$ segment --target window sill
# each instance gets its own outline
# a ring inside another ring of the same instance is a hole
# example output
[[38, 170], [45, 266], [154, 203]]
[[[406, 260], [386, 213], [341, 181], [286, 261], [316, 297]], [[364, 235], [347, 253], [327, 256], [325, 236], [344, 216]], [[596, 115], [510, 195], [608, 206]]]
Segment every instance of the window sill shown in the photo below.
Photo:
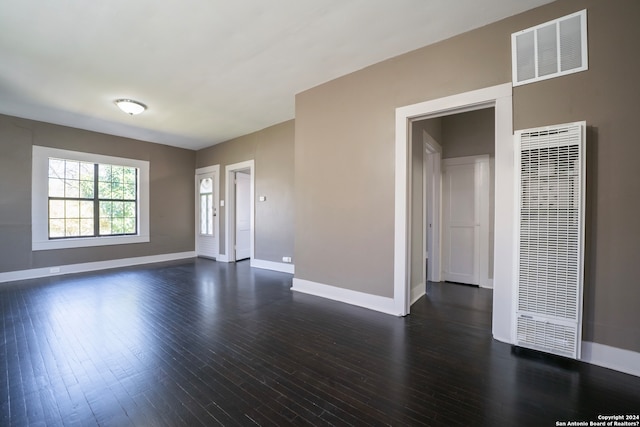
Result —
[[150, 241], [149, 235], [137, 235], [133, 236], [107, 236], [96, 238], [76, 238], [40, 241], [32, 241], [32, 250], [36, 251], [77, 248], [114, 245], [126, 244], [145, 243]]

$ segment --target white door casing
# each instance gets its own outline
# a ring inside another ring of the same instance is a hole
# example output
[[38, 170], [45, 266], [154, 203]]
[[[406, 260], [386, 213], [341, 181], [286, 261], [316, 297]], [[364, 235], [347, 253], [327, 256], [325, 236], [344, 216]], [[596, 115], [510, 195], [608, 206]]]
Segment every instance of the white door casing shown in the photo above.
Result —
[[250, 239], [251, 225], [250, 227], [251, 212], [250, 207], [251, 203], [250, 184], [251, 176], [247, 173], [243, 171], [239, 171], [235, 173], [235, 260], [241, 260], [251, 257], [250, 248]]
[[514, 171], [513, 122], [513, 103], [511, 82], [396, 108], [395, 156], [394, 291], [393, 297], [394, 311], [399, 315], [405, 315], [410, 313], [409, 288], [410, 261], [408, 257], [410, 240], [410, 197], [410, 172], [409, 151], [411, 122], [484, 108], [495, 107], [495, 219], [493, 301], [492, 333], [494, 338], [504, 342], [511, 342], [512, 297], [513, 291], [515, 258], [514, 253], [515, 187], [512, 179]]
[[249, 185], [250, 189], [250, 206], [249, 210], [250, 214], [249, 248], [249, 259], [254, 260], [255, 235], [254, 231], [255, 227], [255, 208], [254, 204], [255, 186], [255, 174], [254, 159], [245, 161], [225, 166], [225, 219], [225, 255], [220, 257], [220, 260], [226, 262], [232, 262], [236, 261], [236, 255], [235, 250], [236, 240], [235, 225], [236, 221], [235, 208], [235, 194], [236, 190], [235, 181], [235, 172], [242, 171], [248, 172], [250, 179]]
[[196, 214], [195, 223], [195, 231], [196, 255], [209, 258], [217, 258], [219, 255], [219, 218], [218, 214], [219, 208], [219, 165], [196, 169], [195, 180], [195, 210]]

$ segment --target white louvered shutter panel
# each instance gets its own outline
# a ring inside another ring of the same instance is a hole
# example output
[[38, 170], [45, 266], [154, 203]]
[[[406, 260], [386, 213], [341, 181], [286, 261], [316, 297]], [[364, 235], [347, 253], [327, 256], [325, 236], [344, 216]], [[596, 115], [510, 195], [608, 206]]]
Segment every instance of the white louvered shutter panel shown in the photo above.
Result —
[[588, 69], [587, 22], [586, 9], [582, 11], [512, 34], [512, 76], [513, 86], [521, 85], [547, 79]]
[[518, 200], [517, 287], [515, 309], [514, 341], [517, 345], [573, 358], [579, 358], [581, 339], [584, 236], [585, 122], [571, 124], [520, 131], [516, 133], [517, 151], [516, 171], [518, 186]]

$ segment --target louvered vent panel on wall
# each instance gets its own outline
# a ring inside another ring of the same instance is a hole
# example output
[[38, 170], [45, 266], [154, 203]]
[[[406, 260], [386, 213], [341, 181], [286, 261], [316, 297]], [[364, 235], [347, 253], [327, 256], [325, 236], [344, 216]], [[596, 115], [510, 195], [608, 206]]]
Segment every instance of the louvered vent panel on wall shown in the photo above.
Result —
[[588, 69], [586, 10], [585, 10], [512, 34], [512, 73], [513, 85], [517, 86]]
[[516, 133], [519, 144], [517, 168], [519, 189], [518, 229], [518, 283], [516, 297], [516, 344], [575, 358], [579, 356], [582, 299], [584, 215], [584, 122], [523, 131]]

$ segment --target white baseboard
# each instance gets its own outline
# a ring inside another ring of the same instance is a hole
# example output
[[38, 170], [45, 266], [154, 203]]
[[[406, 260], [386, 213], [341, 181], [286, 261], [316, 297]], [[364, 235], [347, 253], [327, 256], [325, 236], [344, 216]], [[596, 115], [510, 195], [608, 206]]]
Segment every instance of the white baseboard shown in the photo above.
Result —
[[640, 353], [587, 341], [583, 341], [582, 344], [581, 360], [592, 364], [622, 372], [632, 375], [640, 377]]
[[216, 261], [221, 262], [229, 263], [230, 262], [229, 257], [225, 254], [218, 254], [216, 257]]
[[[420, 283], [419, 285], [414, 288], [411, 289], [411, 291], [416, 288], [420, 289], [420, 290], [417, 294], [412, 296], [410, 303], [410, 307], [412, 305], [420, 298], [426, 293], [424, 284]], [[410, 293], [413, 294], [413, 292]]]
[[[580, 361], [607, 368], [632, 375], [640, 377], [640, 353], [583, 340], [582, 344]], [[513, 344], [510, 340], [503, 337], [498, 337], [494, 335], [493, 338], [501, 342], [508, 344]]]
[[257, 259], [251, 259], [251, 267], [270, 270], [281, 272], [285, 273], [294, 274], [295, 270], [294, 264], [277, 262], [270, 261]]
[[395, 307], [393, 298], [383, 297], [346, 289], [314, 282], [294, 277], [293, 282], [292, 290], [333, 300], [397, 316], [400, 316]]
[[486, 280], [482, 280], [479, 286], [482, 288], [491, 289], [493, 289], [493, 279], [484, 279]]
[[195, 251], [166, 254], [138, 257], [86, 263], [65, 265], [7, 272], [0, 273], [0, 283], [45, 277], [84, 272], [146, 264], [192, 258], [196, 257]]

